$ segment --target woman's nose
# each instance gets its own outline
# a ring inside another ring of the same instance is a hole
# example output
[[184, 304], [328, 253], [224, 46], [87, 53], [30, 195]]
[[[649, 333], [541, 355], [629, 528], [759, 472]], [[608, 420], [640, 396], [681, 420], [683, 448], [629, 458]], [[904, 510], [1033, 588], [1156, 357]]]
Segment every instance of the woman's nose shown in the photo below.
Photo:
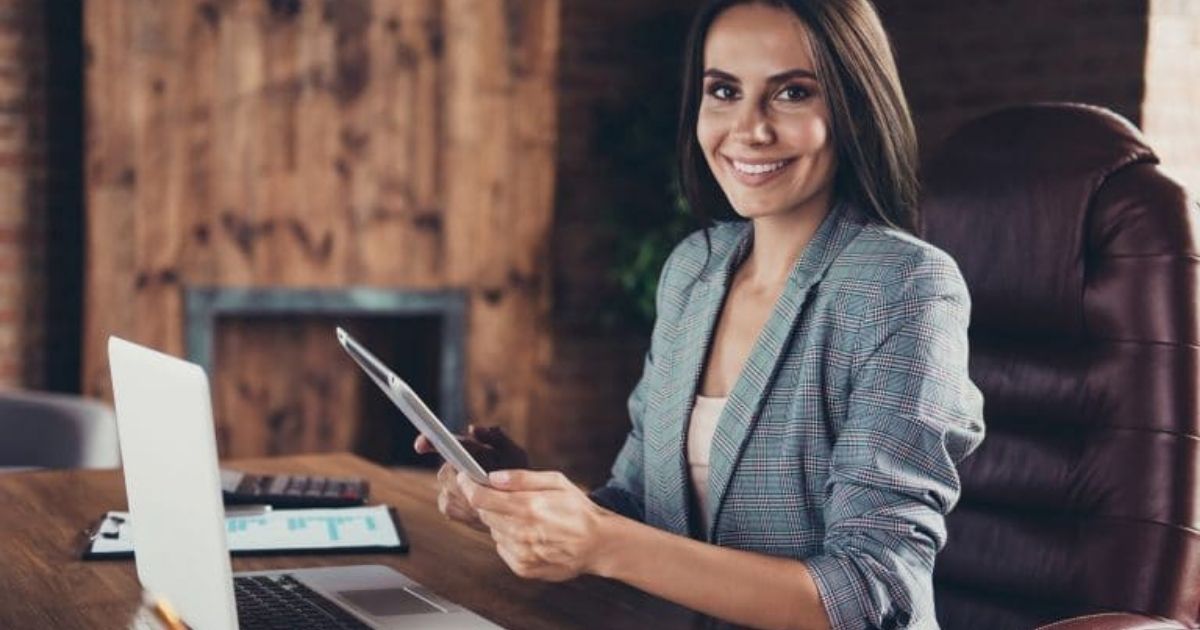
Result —
[[750, 146], [758, 146], [772, 143], [775, 139], [773, 129], [767, 117], [756, 107], [748, 104], [735, 121], [731, 135], [738, 141]]

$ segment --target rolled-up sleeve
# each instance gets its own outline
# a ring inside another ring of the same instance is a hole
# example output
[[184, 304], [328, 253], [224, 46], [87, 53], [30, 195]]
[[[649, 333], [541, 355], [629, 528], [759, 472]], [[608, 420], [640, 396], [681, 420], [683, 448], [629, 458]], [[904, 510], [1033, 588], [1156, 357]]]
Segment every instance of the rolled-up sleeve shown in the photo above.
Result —
[[956, 467], [983, 440], [982, 397], [968, 377], [969, 297], [956, 265], [941, 252], [924, 251], [889, 281], [881, 282], [876, 298], [862, 310], [862, 324], [855, 339], [847, 415], [834, 443], [824, 506], [825, 533], [822, 554], [805, 560], [834, 629], [935, 627], [932, 580], [935, 555], [946, 543], [944, 518], [957, 501], [961, 487]]

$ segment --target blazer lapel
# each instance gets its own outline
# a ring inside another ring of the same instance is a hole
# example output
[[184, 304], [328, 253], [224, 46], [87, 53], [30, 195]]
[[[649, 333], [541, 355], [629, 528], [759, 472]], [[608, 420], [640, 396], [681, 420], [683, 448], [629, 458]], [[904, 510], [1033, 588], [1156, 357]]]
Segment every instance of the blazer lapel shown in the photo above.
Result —
[[693, 407], [699, 379], [727, 288], [731, 269], [745, 256], [750, 244], [750, 227], [747, 223], [732, 248], [697, 280], [685, 307], [679, 325], [684, 332], [674, 349], [671, 364], [665, 383], [666, 392], [660, 422], [655, 422], [653, 430], [647, 429], [647, 483], [651, 484], [647, 498], [647, 519], [650, 524], [681, 535], [689, 535], [689, 519], [690, 475], [686, 458], [686, 432]]
[[[710, 455], [709, 482], [709, 513], [704, 516], [710, 541], [714, 539], [717, 521], [734, 469], [758, 415], [766, 394], [812, 288], [819, 280], [840, 251], [863, 228], [856, 211], [850, 207], [838, 205], [831, 210], [793, 267], [780, 298], [754, 345], [722, 411], [713, 440]], [[694, 352], [703, 358], [708, 342]], [[720, 305], [721, 299], [712, 300]], [[693, 381], [692, 394], [696, 391]]]

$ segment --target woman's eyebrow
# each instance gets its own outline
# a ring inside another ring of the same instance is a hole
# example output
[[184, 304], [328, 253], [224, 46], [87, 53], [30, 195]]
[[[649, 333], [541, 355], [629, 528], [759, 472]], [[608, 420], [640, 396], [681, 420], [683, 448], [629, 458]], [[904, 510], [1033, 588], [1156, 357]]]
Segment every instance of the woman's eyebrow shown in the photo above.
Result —
[[[801, 68], [797, 68], [773, 75], [767, 78], [768, 83], [779, 83], [796, 78], [805, 78], [816, 80], [816, 76], [813, 71]], [[706, 69], [703, 76], [733, 82], [741, 82], [736, 76], [721, 70], [714, 68]]]
[[736, 82], [740, 81], [734, 76], [721, 70], [711, 68], [706, 70], [702, 75], [706, 78], [712, 78], [732, 82]]
[[805, 78], [814, 80], [818, 79], [813, 71], [807, 69], [797, 68], [781, 73], [772, 76], [768, 78], [768, 83], [779, 83], [798, 78]]

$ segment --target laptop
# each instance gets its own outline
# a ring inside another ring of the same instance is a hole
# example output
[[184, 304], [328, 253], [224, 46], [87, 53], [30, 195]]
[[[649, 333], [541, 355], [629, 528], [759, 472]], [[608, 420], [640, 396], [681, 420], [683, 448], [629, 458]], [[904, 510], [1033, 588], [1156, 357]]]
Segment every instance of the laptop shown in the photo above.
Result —
[[111, 336], [108, 349], [128, 505], [136, 532], [135, 564], [139, 581], [151, 596], [165, 599], [193, 630], [216, 630], [285, 627], [289, 628], [460, 629], [500, 627], [437, 595], [392, 568], [375, 564], [232, 574], [226, 531], [208, 380], [202, 367]]

